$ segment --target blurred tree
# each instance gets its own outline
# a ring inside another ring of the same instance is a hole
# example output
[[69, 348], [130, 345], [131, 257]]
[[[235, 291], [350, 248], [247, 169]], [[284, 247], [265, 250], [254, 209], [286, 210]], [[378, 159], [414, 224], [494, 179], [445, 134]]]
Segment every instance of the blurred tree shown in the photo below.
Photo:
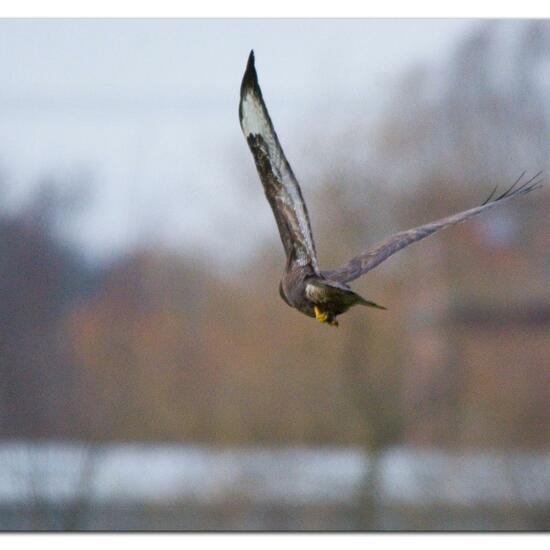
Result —
[[58, 321], [69, 303], [78, 295], [88, 282], [88, 273], [75, 255], [58, 241], [54, 233], [54, 226], [62, 213], [64, 196], [57, 194], [47, 182], [40, 186], [37, 195], [20, 212], [11, 215], [4, 213], [0, 218], [0, 253], [2, 257], [0, 268], [0, 369], [0, 435], [23, 437], [66, 435], [75, 432], [75, 420], [78, 416], [74, 394], [76, 373], [63, 347]]
[[[532, 409], [543, 395], [547, 401], [549, 384], [532, 387], [527, 378], [507, 389], [503, 372], [519, 374], [526, 367], [537, 380], [550, 377], [550, 365], [540, 354], [548, 354], [548, 246], [547, 248], [549, 191], [545, 188], [537, 195], [446, 233], [417, 247], [409, 263], [410, 288], [408, 337], [409, 343], [407, 384], [410, 388], [407, 417], [417, 423], [408, 430], [410, 441], [455, 445], [501, 445], [534, 444], [533, 433], [523, 425], [521, 409], [536, 418], [538, 444], [548, 441], [548, 431], [538, 422], [548, 419], [545, 408]], [[457, 48], [450, 60], [437, 71], [417, 68], [407, 75], [382, 120], [373, 164], [383, 167], [389, 180], [410, 182], [401, 199], [400, 219], [412, 226], [480, 202], [496, 183], [503, 187], [525, 168], [536, 171], [547, 167], [548, 119], [548, 83], [542, 77], [550, 55], [545, 45], [550, 37], [549, 22], [527, 21], [520, 24], [505, 22], [483, 24]], [[498, 359], [488, 353], [502, 348], [503, 339], [511, 348]], [[479, 376], [486, 380], [491, 371], [496, 376], [487, 386], [474, 384]], [[487, 352], [473, 359], [472, 350]], [[499, 404], [485, 393], [494, 391]]]

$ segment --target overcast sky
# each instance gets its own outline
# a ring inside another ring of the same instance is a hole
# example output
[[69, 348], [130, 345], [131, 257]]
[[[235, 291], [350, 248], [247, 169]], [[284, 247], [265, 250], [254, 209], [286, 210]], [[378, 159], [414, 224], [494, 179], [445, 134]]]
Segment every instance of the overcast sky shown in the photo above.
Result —
[[[241, 209], [243, 191], [251, 194], [251, 199], [262, 198], [261, 187], [243, 188], [242, 180], [254, 174], [254, 167], [238, 125], [237, 108], [240, 81], [250, 48], [254, 48], [261, 85], [279, 135], [292, 164], [296, 164], [297, 151], [321, 116], [343, 121], [359, 116], [375, 116], [401, 73], [414, 63], [434, 63], [444, 58], [459, 39], [479, 23], [475, 21], [361, 20], [247, 20], [5, 21], [0, 21], [0, 172], [8, 184], [8, 204], [15, 209], [44, 176], [57, 178], [62, 186], [81, 179], [90, 183], [91, 203], [84, 216], [76, 216], [65, 232], [92, 257], [106, 258], [138, 242], [158, 239], [175, 247], [201, 247], [206, 254], [221, 253], [229, 257], [245, 253], [262, 232], [276, 230], [267, 206], [256, 211], [258, 233], [250, 233], [250, 222], [244, 224]], [[367, 105], [369, 113], [354, 111]], [[308, 174], [303, 166], [296, 173]]]

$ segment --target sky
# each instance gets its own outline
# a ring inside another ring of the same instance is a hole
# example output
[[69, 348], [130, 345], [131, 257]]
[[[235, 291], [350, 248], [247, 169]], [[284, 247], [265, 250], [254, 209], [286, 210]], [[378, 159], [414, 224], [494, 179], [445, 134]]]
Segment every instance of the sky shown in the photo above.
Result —
[[237, 110], [240, 82], [250, 48], [254, 48], [261, 87], [282, 144], [304, 188], [313, 186], [314, 169], [299, 164], [303, 143], [319, 141], [308, 132], [328, 131], [360, 116], [375, 119], [402, 73], [415, 64], [441, 62], [459, 40], [480, 23], [471, 20], [1, 20], [0, 25], [0, 175], [3, 180], [5, 209], [18, 209], [45, 177], [56, 181], [61, 188], [70, 188], [78, 182], [85, 187], [88, 204], [68, 219], [60, 232], [92, 259], [106, 260], [138, 244], [164, 244], [175, 250], [194, 251], [227, 259], [245, 257], [275, 226], [238, 123]]

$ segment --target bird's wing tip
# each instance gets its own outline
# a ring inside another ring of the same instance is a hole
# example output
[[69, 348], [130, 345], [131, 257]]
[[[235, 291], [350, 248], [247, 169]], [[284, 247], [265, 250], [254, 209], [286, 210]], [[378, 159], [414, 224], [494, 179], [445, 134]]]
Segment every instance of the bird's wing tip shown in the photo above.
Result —
[[247, 89], [253, 88], [257, 87], [257, 76], [255, 68], [255, 63], [254, 50], [251, 50], [248, 59], [245, 71], [243, 76], [241, 88], [241, 94]]

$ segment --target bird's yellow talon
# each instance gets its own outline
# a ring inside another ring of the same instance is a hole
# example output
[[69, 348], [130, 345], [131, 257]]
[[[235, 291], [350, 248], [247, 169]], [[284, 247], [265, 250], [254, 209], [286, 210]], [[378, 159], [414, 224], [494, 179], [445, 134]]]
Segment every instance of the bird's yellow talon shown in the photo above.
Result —
[[328, 313], [323, 312], [316, 306], [314, 306], [314, 310], [315, 316], [317, 320], [323, 323], [327, 322], [328, 317]]
[[314, 310], [315, 316], [318, 321], [322, 323], [326, 323], [332, 326], [337, 327], [340, 325], [336, 319], [329, 320], [329, 316], [327, 312], [323, 312], [316, 306], [314, 306]]

